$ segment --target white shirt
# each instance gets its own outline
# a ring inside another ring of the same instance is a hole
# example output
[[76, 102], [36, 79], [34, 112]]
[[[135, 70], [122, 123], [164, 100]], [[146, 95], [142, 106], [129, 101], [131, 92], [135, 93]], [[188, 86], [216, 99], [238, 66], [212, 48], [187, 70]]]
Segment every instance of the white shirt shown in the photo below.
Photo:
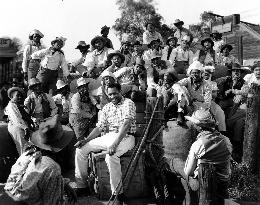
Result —
[[57, 70], [60, 65], [63, 71], [63, 74], [65, 77], [69, 75], [69, 72], [66, 60], [64, 54], [61, 53], [56, 51], [53, 55], [52, 52], [48, 47], [47, 49], [43, 49], [35, 52], [31, 55], [32, 59], [42, 59], [41, 63], [42, 67], [52, 70]]
[[28, 70], [28, 61], [30, 60], [31, 56], [31, 54], [42, 49], [44, 47], [40, 46], [39, 47], [32, 45], [26, 45], [23, 52], [23, 59], [22, 66], [23, 72], [27, 72]]
[[244, 79], [247, 85], [248, 83], [249, 87], [252, 83], [260, 84], [260, 80], [257, 80], [254, 74], [255, 73], [252, 73], [245, 75]]
[[194, 55], [192, 51], [190, 49], [184, 50], [183, 50], [181, 46], [176, 47], [178, 48], [173, 49], [169, 59], [170, 62], [174, 64], [175, 61], [187, 61], [189, 62], [189, 66], [193, 61], [193, 55]]
[[5, 110], [5, 112], [8, 116], [9, 121], [10, 123], [19, 127], [23, 129], [29, 128], [28, 127], [28, 126], [26, 122], [22, 119], [22, 116], [16, 104], [11, 101], [10, 100]]
[[152, 40], [156, 40], [159, 39], [163, 45], [163, 40], [161, 35], [160, 33], [155, 31], [156, 32], [152, 33], [146, 30], [143, 34], [143, 44], [149, 44]]

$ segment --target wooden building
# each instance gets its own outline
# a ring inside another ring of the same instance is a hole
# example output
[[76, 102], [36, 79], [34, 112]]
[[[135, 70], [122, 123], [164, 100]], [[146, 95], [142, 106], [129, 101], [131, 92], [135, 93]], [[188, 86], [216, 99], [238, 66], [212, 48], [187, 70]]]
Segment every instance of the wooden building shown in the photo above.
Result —
[[7, 38], [0, 38], [0, 84], [6, 81], [10, 82], [15, 75], [17, 75], [17, 68], [16, 64], [17, 50], [13, 45], [12, 40]]
[[223, 34], [223, 38], [225, 42], [232, 45], [233, 47], [231, 54], [238, 58], [241, 64], [251, 64], [250, 62], [255, 59], [260, 59], [260, 25], [253, 24], [246, 22], [240, 20], [240, 14], [234, 14], [234, 15], [219, 17], [216, 22], [211, 25], [211, 31], [217, 31]]

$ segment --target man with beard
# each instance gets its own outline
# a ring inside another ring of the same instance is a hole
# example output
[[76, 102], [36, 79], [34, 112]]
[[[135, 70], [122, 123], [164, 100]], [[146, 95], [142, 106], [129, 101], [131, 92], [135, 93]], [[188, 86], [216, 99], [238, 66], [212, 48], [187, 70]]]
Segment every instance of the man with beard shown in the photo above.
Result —
[[184, 22], [178, 19], [176, 19], [174, 23], [175, 28], [176, 26], [176, 32], [175, 30], [174, 37], [178, 38], [177, 39], [177, 45], [180, 45], [182, 40], [184, 36], [189, 36], [190, 38], [189, 42], [187, 43], [191, 43], [193, 39], [193, 36], [191, 32], [187, 29], [183, 27], [184, 23]]
[[231, 69], [233, 64], [235, 63], [239, 64], [239, 62], [237, 58], [236, 58], [232, 55], [230, 53], [233, 49], [233, 47], [229, 44], [225, 44], [220, 47], [220, 53], [217, 58], [217, 62], [216, 60], [217, 65], [220, 65], [228, 67], [230, 69]]
[[[136, 108], [134, 103], [132, 100], [125, 98], [120, 94], [121, 88], [120, 84], [112, 84], [108, 86], [108, 95], [111, 100], [111, 102], [105, 105], [101, 112], [101, 114], [96, 127], [87, 137], [80, 141], [75, 146], [77, 146], [75, 160], [75, 177], [78, 188], [83, 188], [87, 186], [85, 182], [88, 176], [88, 154], [91, 152], [107, 151], [105, 160], [107, 164], [110, 176], [110, 181], [112, 194], [118, 196], [115, 204], [123, 204], [123, 189], [117, 189], [122, 186], [122, 174], [121, 170], [120, 157], [129, 150], [133, 148], [135, 143], [134, 134], [136, 130], [136, 125], [135, 121], [136, 113]], [[100, 136], [101, 133], [105, 133], [101, 137]]]
[[71, 104], [69, 117], [69, 121], [73, 129], [78, 140], [80, 140], [87, 136], [91, 130], [90, 130], [94, 125], [96, 121], [96, 117], [97, 111], [95, 106], [97, 106], [97, 102], [93, 96], [89, 94], [88, 86], [89, 82], [89, 80], [85, 78], [82, 77], [77, 80], [77, 88], [78, 92], [73, 95], [71, 99]]

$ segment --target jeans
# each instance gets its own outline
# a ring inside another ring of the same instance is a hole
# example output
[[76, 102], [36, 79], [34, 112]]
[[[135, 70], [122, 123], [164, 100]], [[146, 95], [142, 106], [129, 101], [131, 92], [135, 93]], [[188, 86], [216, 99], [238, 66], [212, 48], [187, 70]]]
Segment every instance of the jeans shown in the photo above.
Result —
[[[82, 147], [80, 149], [76, 148], [75, 163], [75, 177], [78, 188], [83, 188], [87, 186], [86, 182], [88, 177], [88, 154], [91, 152], [99, 152], [103, 150], [107, 150], [107, 148], [113, 144], [117, 137], [118, 133], [111, 132], [99, 137], [94, 139], [90, 141]], [[119, 183], [120, 187], [122, 184], [122, 174], [121, 170], [120, 157], [125, 153], [133, 148], [135, 144], [135, 140], [134, 136], [130, 135], [122, 139], [122, 140], [118, 146], [116, 152], [112, 155], [106, 154], [105, 160], [107, 164], [110, 176], [110, 181], [111, 189], [112, 193], [114, 193]], [[121, 190], [118, 194], [122, 193], [122, 188]]]

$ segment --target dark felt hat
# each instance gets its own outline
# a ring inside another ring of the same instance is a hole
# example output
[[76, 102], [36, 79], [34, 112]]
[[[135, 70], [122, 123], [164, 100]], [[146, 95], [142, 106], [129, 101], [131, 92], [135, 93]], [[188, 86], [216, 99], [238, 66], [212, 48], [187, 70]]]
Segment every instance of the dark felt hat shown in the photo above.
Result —
[[214, 44], [213, 40], [209, 37], [207, 37], [201, 40], [201, 44], [204, 48], [204, 43], [206, 42], [210, 42], [213, 48]]
[[122, 59], [122, 64], [125, 60], [125, 57], [121, 52], [117, 50], [114, 50], [110, 52], [107, 57], [107, 61], [112, 61], [110, 60], [114, 57], [113, 56], [117, 55], [118, 56]]
[[100, 36], [98, 36], [94, 37], [91, 41], [91, 45], [94, 47], [95, 42], [98, 40], [100, 40], [104, 42], [105, 43], [106, 43], [106, 39], [104, 37]]
[[225, 44], [221, 46], [220, 50], [221, 54], [225, 48], [228, 48], [229, 52], [230, 51], [234, 48], [229, 44]]
[[75, 49], [85, 48], [89, 49], [90, 47], [90, 46], [88, 43], [87, 45], [85, 41], [79, 41], [77, 47]]

